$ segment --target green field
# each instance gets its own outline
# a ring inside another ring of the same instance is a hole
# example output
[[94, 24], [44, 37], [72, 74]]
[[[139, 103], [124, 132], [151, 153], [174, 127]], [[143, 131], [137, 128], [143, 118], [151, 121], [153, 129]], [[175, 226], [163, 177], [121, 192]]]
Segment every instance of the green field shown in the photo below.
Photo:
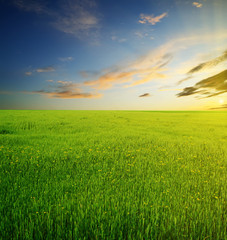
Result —
[[16, 111], [0, 110], [0, 119], [0, 239], [128, 239], [172, 239], [211, 240], [227, 239], [227, 112], [167, 112], [133, 111]]

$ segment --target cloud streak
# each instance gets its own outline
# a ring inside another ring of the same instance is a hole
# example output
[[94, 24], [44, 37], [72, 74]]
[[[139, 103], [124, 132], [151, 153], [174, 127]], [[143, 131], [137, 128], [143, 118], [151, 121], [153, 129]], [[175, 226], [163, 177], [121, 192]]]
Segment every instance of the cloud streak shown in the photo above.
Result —
[[44, 95], [50, 98], [70, 99], [89, 98], [98, 98], [102, 97], [102, 94], [96, 93], [92, 93], [82, 92], [78, 86], [79, 85], [74, 83], [65, 81], [57, 81], [58, 84], [54, 86], [48, 87], [51, 89], [44, 89], [35, 91], [27, 92], [28, 93], [35, 94], [39, 94]]
[[26, 77], [27, 76], [31, 76], [32, 74], [32, 72], [25, 72]]
[[192, 5], [198, 8], [200, 8], [204, 5], [202, 3], [194, 2], [193, 1]]
[[216, 96], [227, 92], [227, 70], [225, 70], [221, 72], [220, 73], [200, 81], [193, 86], [184, 88], [183, 91], [177, 94], [178, 97], [187, 96], [198, 94], [202, 97], [200, 98], [206, 98]]
[[214, 67], [223, 62], [227, 60], [227, 50], [225, 50], [222, 55], [213, 59], [199, 64], [191, 69], [186, 73], [188, 75], [185, 78], [179, 81], [178, 81], [177, 85], [178, 85], [192, 78], [192, 75], [198, 72], [200, 72], [206, 70], [206, 69]]
[[14, 3], [15, 6], [20, 9], [27, 12], [33, 12], [37, 14], [45, 16], [49, 18], [49, 24], [56, 29], [62, 32], [73, 35], [79, 39], [83, 39], [85, 37], [92, 35], [93, 39], [97, 34], [97, 30], [99, 29], [99, 19], [96, 12], [96, 4], [94, 0], [74, 0], [62, 1], [56, 2], [59, 3], [55, 8], [51, 8], [44, 4], [44, 1], [38, 0], [15, 0]]
[[204, 69], [213, 67], [217, 65], [222, 62], [227, 60], [227, 49], [222, 55], [209, 61], [202, 63], [201, 63], [195, 67], [190, 70], [187, 74], [193, 74], [200, 71], [204, 70]]
[[199, 44], [204, 43], [211, 42], [215, 39], [217, 41], [221, 39], [227, 39], [227, 33], [219, 33], [214, 36], [209, 34], [201, 36], [197, 35], [193, 35], [174, 39], [170, 41], [156, 49], [149, 52], [145, 55], [139, 57], [134, 61], [128, 63], [124, 62], [121, 64], [103, 70], [98, 73], [93, 74], [87, 71], [83, 71], [81, 75], [89, 80], [84, 81], [84, 86], [89, 86], [95, 89], [102, 90], [109, 89], [117, 85], [121, 85], [121, 87], [131, 87], [139, 85], [153, 81], [159, 81], [162, 79], [166, 79], [171, 76], [168, 75], [168, 65], [173, 59], [176, 53], [195, 45]]
[[227, 104], [224, 104], [218, 107], [209, 108], [210, 110], [214, 110], [227, 109]]
[[95, 2], [91, 0], [75, 1], [71, 0], [64, 4], [63, 5], [62, 7], [64, 11], [60, 12], [54, 12], [55, 18], [51, 25], [60, 31], [71, 34], [77, 37], [78, 38], [82, 38], [83, 36], [87, 36], [91, 34], [91, 32], [97, 31], [99, 27], [99, 20], [97, 16], [95, 15], [94, 10], [96, 6]]
[[[124, 87], [131, 87], [149, 82], [155, 80], [162, 79], [167, 77], [163, 72], [167, 71], [164, 67], [170, 62], [172, 58], [172, 54], [166, 53], [167, 49], [160, 49], [153, 51], [146, 55], [139, 58], [135, 61], [128, 64], [123, 65], [115, 67], [102, 71], [100, 75], [97, 79], [89, 81], [85, 81], [84, 83], [86, 86], [90, 86], [96, 89], [103, 90], [111, 88], [115, 85], [120, 84], [124, 84]], [[86, 74], [83, 75], [86, 76]]]
[[61, 57], [57, 59], [60, 61], [65, 62], [69, 62], [74, 60], [74, 58], [72, 57]]
[[29, 12], [34, 12], [38, 14], [46, 13], [46, 6], [43, 2], [35, 0], [15, 0], [13, 1], [15, 6], [22, 10]]
[[54, 68], [50, 66], [46, 67], [36, 69], [36, 72], [40, 73], [47, 72], [51, 72], [55, 71], [55, 68]]
[[32, 91], [31, 93], [35, 94], [39, 94], [48, 96], [50, 98], [70, 99], [88, 98], [98, 98], [102, 97], [102, 94], [84, 93], [72, 91], [68, 90], [69, 91], [61, 91], [53, 92], [42, 90], [38, 90], [40, 91]]
[[160, 20], [167, 16], [167, 13], [165, 12], [160, 15], [155, 17], [154, 15], [150, 15], [140, 14], [140, 18], [139, 23], [144, 24], [149, 24], [154, 25], [159, 22], [160, 22]]
[[140, 97], [148, 97], [152, 96], [148, 93], [145, 93], [139, 96]]

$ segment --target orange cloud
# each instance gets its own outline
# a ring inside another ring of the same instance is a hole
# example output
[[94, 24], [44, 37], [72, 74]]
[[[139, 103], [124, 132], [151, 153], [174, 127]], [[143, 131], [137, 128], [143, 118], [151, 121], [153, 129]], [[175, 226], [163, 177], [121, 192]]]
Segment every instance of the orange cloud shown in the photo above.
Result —
[[67, 84], [71, 84], [71, 82], [66, 81], [62, 81], [61, 80], [57, 81], [57, 82], [63, 85]]
[[135, 81], [131, 84], [127, 86], [124, 87], [132, 87], [138, 85], [143, 84], [156, 79], [166, 78], [166, 75], [160, 73], [154, 72], [150, 72], [152, 73], [144, 74], [144, 78], [143, 76], [140, 80]]
[[166, 12], [158, 16], [154, 17], [154, 15], [149, 15], [141, 14], [140, 16], [141, 20], [140, 18], [139, 23], [144, 24], [149, 23], [153, 25], [155, 25], [158, 21], [159, 23], [161, 19], [167, 16], [167, 13]]
[[27, 76], [31, 76], [32, 74], [32, 72], [25, 72], [26, 77]]
[[198, 8], [200, 8], [204, 5], [202, 3], [194, 2], [193, 1], [192, 5]]
[[169, 63], [172, 58], [172, 54], [166, 52], [169, 51], [169, 47], [160, 48], [151, 52], [146, 55], [141, 57], [135, 61], [128, 64], [122, 65], [116, 68], [116, 67], [105, 70], [105, 74], [101, 72], [101, 76], [94, 80], [84, 82], [84, 85], [91, 86], [95, 89], [101, 89], [103, 90], [111, 88], [115, 85], [119, 84], [123, 84], [128, 83], [122, 87], [131, 87], [149, 82], [153, 80], [157, 80], [159, 79], [166, 78], [166, 75], [162, 73], [167, 70], [163, 68]]
[[44, 90], [41, 90], [37, 91], [33, 91], [30, 93], [36, 94], [40, 94], [48, 96], [49, 98], [53, 98], [70, 99], [87, 98], [98, 98], [102, 97], [102, 94], [96, 93], [98, 94], [88, 93], [84, 93], [76, 92], [68, 90], [68, 91], [50, 92]]
[[84, 84], [88, 86], [96, 86], [93, 88], [100, 89], [106, 89], [111, 88], [114, 84], [119, 83], [117, 84], [123, 83], [130, 82], [135, 74], [137, 74], [137, 71], [120, 72], [116, 72], [112, 71], [114, 72], [109, 72], [101, 76], [96, 80], [92, 81], [85, 81]]
[[170, 77], [168, 73], [168, 64], [173, 60], [174, 54], [190, 47], [199, 43], [205, 43], [208, 41], [212, 42], [214, 40], [227, 39], [227, 33], [220, 33], [215, 35], [193, 35], [180, 38], [174, 39], [170, 41], [156, 49], [153, 50], [131, 62], [125, 62], [116, 66], [111, 67], [108, 69], [101, 70], [100, 72], [85, 71], [81, 72], [81, 76], [87, 80], [83, 82], [83, 85], [92, 87], [93, 89], [104, 90], [109, 89], [117, 85], [120, 85], [120, 87], [132, 87], [137, 85], [141, 85], [153, 81], [159, 82], [161, 78], [162, 79]]
[[72, 99], [79, 98], [99, 98], [103, 95], [102, 94], [96, 93], [87, 93], [81, 92], [81, 89], [79, 88], [78, 87], [79, 84], [66, 81], [57, 81], [58, 84], [50, 87], [50, 85], [47, 89], [29, 92], [27, 92], [25, 93], [38, 94], [45, 95], [50, 98]]

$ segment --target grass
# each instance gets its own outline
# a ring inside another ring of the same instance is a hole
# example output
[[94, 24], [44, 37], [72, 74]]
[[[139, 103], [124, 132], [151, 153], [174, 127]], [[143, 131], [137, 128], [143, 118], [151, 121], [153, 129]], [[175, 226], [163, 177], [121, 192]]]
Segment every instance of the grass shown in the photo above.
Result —
[[210, 239], [214, 240], [227, 239], [227, 173], [227, 112], [168, 112], [122, 111], [16, 111], [0, 110], [0, 212], [1, 216], [0, 231], [0, 239], [138, 239], [184, 239], [199, 240]]

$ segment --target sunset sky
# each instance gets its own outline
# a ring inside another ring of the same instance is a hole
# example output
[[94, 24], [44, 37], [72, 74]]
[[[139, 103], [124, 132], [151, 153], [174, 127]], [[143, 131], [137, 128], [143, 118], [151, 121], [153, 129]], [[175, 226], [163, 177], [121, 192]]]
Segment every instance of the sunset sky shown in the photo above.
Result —
[[0, 0], [0, 109], [33, 109], [136, 110], [227, 110], [227, 0], [117, 0], [113, 1], [109, 0]]

